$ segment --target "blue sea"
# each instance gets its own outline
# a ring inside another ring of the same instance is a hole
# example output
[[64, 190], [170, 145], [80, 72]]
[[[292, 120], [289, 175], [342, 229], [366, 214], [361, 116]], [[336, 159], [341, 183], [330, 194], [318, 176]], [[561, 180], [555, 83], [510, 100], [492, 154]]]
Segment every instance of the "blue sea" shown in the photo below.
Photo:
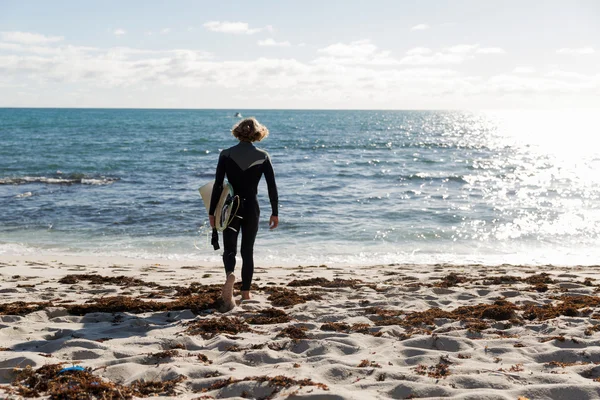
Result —
[[256, 145], [271, 153], [280, 196], [280, 228], [269, 232], [267, 224], [270, 211], [265, 181], [259, 185], [262, 219], [255, 251], [257, 265], [368, 265], [385, 263], [600, 264], [600, 151], [595, 144], [600, 124], [591, 112], [533, 111], [529, 112], [231, 110], [68, 109], [0, 109], [0, 254], [75, 254], [197, 261], [201, 263], [219, 263], [221, 252], [214, 252], [207, 239], [207, 215], [197, 189], [213, 179], [219, 151], [237, 143], [229, 131], [236, 122], [235, 112], [255, 117], [269, 128], [271, 136]]

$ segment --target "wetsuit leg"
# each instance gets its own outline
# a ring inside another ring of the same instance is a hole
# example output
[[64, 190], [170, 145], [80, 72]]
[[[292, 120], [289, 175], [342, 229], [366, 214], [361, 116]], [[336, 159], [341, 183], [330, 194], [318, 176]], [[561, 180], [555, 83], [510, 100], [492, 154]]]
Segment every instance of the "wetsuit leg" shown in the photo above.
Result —
[[223, 260], [226, 274], [234, 272], [235, 267], [236, 263], [237, 243], [238, 236], [240, 229], [240, 218], [234, 218], [229, 225], [223, 232], [223, 239], [224, 245]]
[[242, 285], [241, 290], [245, 291], [250, 289], [254, 270], [253, 249], [258, 229], [258, 225], [260, 213], [259, 207], [257, 201], [250, 201], [246, 200], [244, 206], [244, 219], [242, 220], [241, 227], [242, 237], [240, 250], [242, 259]]

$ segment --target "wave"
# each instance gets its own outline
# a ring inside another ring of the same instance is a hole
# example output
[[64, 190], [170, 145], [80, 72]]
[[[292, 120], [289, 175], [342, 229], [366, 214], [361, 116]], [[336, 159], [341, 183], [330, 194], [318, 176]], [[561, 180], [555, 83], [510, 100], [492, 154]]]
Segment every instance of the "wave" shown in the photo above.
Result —
[[63, 176], [59, 174], [55, 177], [37, 176], [10, 177], [0, 178], [0, 185], [21, 185], [37, 183], [63, 185], [71, 185], [75, 184], [90, 185], [109, 185], [119, 180], [120, 178], [99, 176], [89, 176], [82, 174], [74, 174]]
[[461, 184], [469, 184], [469, 181], [465, 179], [465, 176], [449, 175], [443, 175], [438, 176], [432, 175], [425, 173], [416, 173], [418, 174], [405, 175], [401, 175], [397, 178], [402, 181], [426, 181], [446, 183], [447, 182], [453, 182]]

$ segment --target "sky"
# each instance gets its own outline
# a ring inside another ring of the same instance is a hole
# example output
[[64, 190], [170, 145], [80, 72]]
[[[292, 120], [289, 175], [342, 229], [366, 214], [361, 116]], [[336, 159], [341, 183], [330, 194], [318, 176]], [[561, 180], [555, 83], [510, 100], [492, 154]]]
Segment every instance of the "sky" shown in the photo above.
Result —
[[211, 108], [252, 109], [600, 109], [600, 1], [426, 0], [310, 0], [196, 1], [178, 0], [78, 1], [64, 0], [44, 1], [0, 0], [0, 107]]

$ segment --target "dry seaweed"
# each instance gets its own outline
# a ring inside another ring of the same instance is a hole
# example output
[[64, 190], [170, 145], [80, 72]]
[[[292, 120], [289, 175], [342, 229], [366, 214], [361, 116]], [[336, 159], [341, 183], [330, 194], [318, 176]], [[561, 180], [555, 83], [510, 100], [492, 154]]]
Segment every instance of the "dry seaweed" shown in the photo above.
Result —
[[349, 332], [350, 330], [350, 325], [346, 323], [330, 322], [328, 322], [323, 324], [320, 328], [321, 330], [326, 331], [345, 332]]
[[105, 381], [98, 377], [92, 374], [89, 368], [82, 371], [69, 371], [61, 373], [64, 364], [54, 364], [50, 365], [46, 365], [35, 370], [29, 367], [18, 372], [12, 383], [17, 394], [24, 397], [33, 397], [48, 396], [52, 399], [91, 399], [95, 398], [108, 399], [130, 399], [137, 393], [131, 388], [110, 382]]
[[272, 305], [276, 307], [290, 307], [295, 305], [304, 303], [308, 301], [315, 300], [321, 300], [322, 296], [313, 293], [306, 295], [300, 295], [295, 291], [290, 289], [282, 288], [271, 288], [267, 291], [271, 294], [267, 299], [267, 300], [271, 301]]
[[362, 368], [368, 367], [377, 368], [381, 368], [381, 365], [373, 361], [371, 361], [364, 359], [366, 360], [362, 360], [357, 367]]
[[556, 318], [562, 315], [567, 316], [579, 316], [579, 310], [590, 307], [597, 307], [600, 303], [600, 297], [594, 296], [580, 296], [560, 296], [561, 303], [556, 305], [550, 304], [540, 305], [526, 305], [522, 307], [523, 311], [523, 318], [529, 320], [546, 320]]
[[313, 381], [307, 378], [306, 379], [298, 380], [281, 375], [273, 377], [263, 376], [246, 377], [242, 379], [235, 379], [231, 377], [215, 382], [210, 386], [201, 390], [203, 393], [224, 388], [235, 383], [253, 381], [260, 383], [266, 382], [268, 386], [274, 388], [273, 392], [263, 399], [269, 399], [279, 392], [283, 389], [295, 386], [305, 387], [306, 386], [315, 386], [325, 391], [329, 390], [327, 385]]
[[375, 311], [377, 317], [370, 318], [377, 326], [394, 325], [398, 325], [408, 327], [419, 327], [423, 325], [429, 326], [434, 325], [435, 319], [443, 318], [462, 321], [473, 322], [479, 322], [483, 319], [490, 319], [498, 321], [509, 320], [515, 317], [515, 311], [518, 310], [518, 306], [505, 300], [497, 300], [492, 304], [481, 304], [470, 306], [462, 306], [450, 311], [445, 311], [435, 307], [424, 311], [416, 312], [409, 312], [402, 318], [388, 315], [397, 315], [398, 312], [373, 308], [366, 311]]
[[336, 278], [332, 281], [322, 277], [316, 277], [314, 278], [295, 280], [291, 281], [287, 286], [291, 287], [295, 287], [318, 286], [328, 288], [341, 288], [345, 287], [350, 288], [355, 288], [362, 284], [362, 281], [355, 279], [347, 279]]
[[536, 284], [531, 286], [530, 289], [530, 290], [540, 292], [540, 293], [547, 292], [549, 289], [547, 284], [543, 283], [538, 283]]
[[305, 279], [297, 280], [293, 280], [289, 282], [287, 286], [292, 287], [316, 286], [321, 286], [322, 284], [330, 282], [328, 279], [321, 277], [316, 277], [314, 278]]
[[64, 305], [68, 312], [75, 315], [83, 315], [94, 312], [104, 312], [109, 313], [124, 312], [137, 313], [178, 310], [189, 309], [194, 312], [217, 308], [218, 294], [200, 294], [196, 295], [186, 296], [167, 302], [145, 301], [137, 298], [126, 296], [114, 296], [106, 297], [82, 304]]
[[96, 274], [73, 274], [71, 275], [67, 275], [57, 281], [58, 283], [65, 284], [75, 284], [81, 281], [86, 281], [91, 285], [113, 285], [129, 287], [132, 286], [159, 287], [161, 286], [153, 282], [146, 282], [140, 279], [126, 276], [111, 276], [109, 277]]
[[208, 318], [190, 322], [187, 325], [186, 333], [193, 335], [201, 335], [208, 338], [213, 337], [218, 334], [237, 334], [243, 332], [248, 332], [252, 331], [246, 322], [239, 318], [233, 317], [220, 317], [218, 318]]
[[447, 275], [441, 279], [441, 281], [433, 285], [436, 287], [448, 288], [451, 287], [456, 286], [461, 283], [465, 283], [469, 281], [469, 279], [465, 277], [452, 272]]
[[169, 380], [163, 381], [136, 381], [131, 384], [131, 388], [135, 391], [135, 396], [155, 396], [162, 395], [171, 396], [176, 395], [175, 388], [177, 384], [187, 379], [184, 375], [179, 375], [177, 378]]
[[306, 333], [307, 329], [306, 327], [290, 326], [289, 326], [285, 328], [275, 337], [288, 337], [294, 340], [295, 341], [302, 339], [307, 339], [308, 337]]
[[519, 277], [507, 275], [503, 275], [501, 276], [490, 277], [483, 280], [483, 285], [493, 285], [510, 284], [523, 281]]
[[205, 355], [201, 353], [197, 355], [198, 360], [207, 364], [212, 364], [213, 362]]
[[441, 361], [437, 364], [432, 366], [427, 367], [426, 365], [421, 364], [414, 368], [415, 372], [420, 375], [426, 375], [430, 377], [438, 379], [445, 378], [450, 375], [449, 367], [447, 363]]
[[83, 370], [63, 371], [64, 363], [43, 366], [35, 370], [30, 367], [18, 371], [11, 387], [7, 387], [9, 393], [15, 393], [24, 397], [34, 397], [47, 396], [52, 400], [87, 399], [130, 399], [134, 397], [144, 397], [150, 395], [173, 395], [176, 384], [186, 379], [183, 375], [175, 379], [164, 381], [134, 382], [130, 387], [108, 381], [92, 374], [90, 367]]
[[250, 324], [259, 325], [271, 324], [286, 323], [290, 321], [291, 319], [285, 311], [274, 308], [270, 308], [266, 309], [257, 311], [257, 315], [246, 318], [246, 322]]
[[25, 315], [34, 312], [42, 310], [46, 307], [52, 306], [52, 302], [29, 302], [17, 301], [12, 303], [0, 304], [0, 315]]
[[160, 352], [149, 354], [149, 357], [155, 359], [169, 359], [179, 355], [179, 354], [178, 350], [172, 349], [171, 350], [167, 350]]
[[551, 284], [556, 282], [552, 279], [551, 279], [549, 274], [547, 273], [541, 273], [539, 274], [535, 274], [523, 279], [523, 283], [524, 282], [534, 285], [541, 284]]
[[352, 325], [346, 323], [330, 322], [326, 322], [319, 328], [324, 331], [331, 331], [349, 333], [354, 333], [369, 334], [375, 336], [381, 336], [381, 332], [376, 332], [374, 333], [370, 331], [370, 325], [357, 323]]

